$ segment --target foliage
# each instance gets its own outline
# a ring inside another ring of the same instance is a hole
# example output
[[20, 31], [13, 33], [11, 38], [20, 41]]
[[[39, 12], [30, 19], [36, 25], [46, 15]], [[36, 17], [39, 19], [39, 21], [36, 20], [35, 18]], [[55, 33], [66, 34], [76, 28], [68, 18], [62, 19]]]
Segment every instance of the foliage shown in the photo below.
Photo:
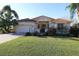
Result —
[[71, 27], [69, 31], [71, 36], [79, 37], [79, 27], [78, 29], [77, 24], [73, 24], [75, 25]]
[[72, 3], [65, 8], [68, 8], [70, 11], [70, 18], [73, 19], [74, 15], [78, 10], [79, 13], [79, 3]]
[[33, 34], [29, 32], [28, 32], [24, 35], [27, 36], [31, 36]]
[[10, 6], [9, 5], [5, 5], [7, 6], [4, 6], [2, 10], [0, 12], [0, 28], [3, 32], [3, 33], [7, 32], [11, 32], [10, 31], [11, 26], [15, 26], [19, 23], [17, 23], [17, 19], [19, 18], [17, 13], [15, 12], [17, 11], [12, 10]]

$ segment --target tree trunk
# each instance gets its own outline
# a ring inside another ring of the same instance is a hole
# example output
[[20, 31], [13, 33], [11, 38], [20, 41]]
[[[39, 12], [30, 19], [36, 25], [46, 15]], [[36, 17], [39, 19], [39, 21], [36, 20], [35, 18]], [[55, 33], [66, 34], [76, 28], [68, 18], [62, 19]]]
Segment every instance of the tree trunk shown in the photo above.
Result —
[[79, 4], [77, 4], [77, 13], [78, 19], [77, 30], [76, 29], [77, 32], [76, 34], [78, 38], [79, 34]]
[[77, 28], [79, 28], [79, 4], [75, 5], [77, 6], [77, 11], [78, 21]]
[[1, 28], [2, 33], [6, 33], [4, 29], [5, 28]]
[[79, 4], [75, 5], [77, 6], [77, 14], [79, 20]]
[[7, 27], [4, 27], [5, 32], [8, 33], [10, 32], [9, 27], [10, 26], [5, 26]]
[[77, 8], [77, 14], [79, 20], [79, 10]]

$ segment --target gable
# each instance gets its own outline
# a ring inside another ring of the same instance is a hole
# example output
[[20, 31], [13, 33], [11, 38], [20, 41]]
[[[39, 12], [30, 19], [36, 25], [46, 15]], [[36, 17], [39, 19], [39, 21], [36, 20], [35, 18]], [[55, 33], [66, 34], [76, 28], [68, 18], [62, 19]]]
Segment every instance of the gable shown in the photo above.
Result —
[[33, 20], [40, 21], [51, 21], [49, 20], [54, 19], [46, 16], [40, 16], [32, 19], [35, 19]]

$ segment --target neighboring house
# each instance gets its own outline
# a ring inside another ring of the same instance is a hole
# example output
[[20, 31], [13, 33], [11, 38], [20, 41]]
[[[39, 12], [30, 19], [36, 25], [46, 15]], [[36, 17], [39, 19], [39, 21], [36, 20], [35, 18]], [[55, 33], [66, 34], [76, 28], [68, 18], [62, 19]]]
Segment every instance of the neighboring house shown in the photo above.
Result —
[[61, 18], [56, 19], [45, 16], [38, 16], [40, 17], [36, 17], [32, 19], [27, 19], [29, 18], [18, 20], [18, 25], [16, 27], [16, 33], [23, 34], [25, 34], [27, 32], [31, 32], [32, 33], [37, 31], [37, 32], [41, 33], [42, 32], [46, 32], [51, 29], [51, 31], [54, 27], [56, 29], [56, 33], [59, 34], [64, 34], [68, 33], [68, 32], [70, 28], [70, 23], [72, 22]]

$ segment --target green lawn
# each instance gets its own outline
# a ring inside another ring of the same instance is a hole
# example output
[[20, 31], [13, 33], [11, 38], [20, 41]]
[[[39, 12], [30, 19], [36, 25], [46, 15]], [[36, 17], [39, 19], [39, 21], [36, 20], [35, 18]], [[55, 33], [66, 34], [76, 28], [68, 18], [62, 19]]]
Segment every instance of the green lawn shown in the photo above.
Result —
[[30, 56], [28, 55], [34, 56], [32, 55], [37, 56], [35, 55], [42, 56], [53, 56], [56, 55], [54, 56], [59, 55], [57, 56], [62, 55], [71, 55], [69, 56], [74, 55], [79, 55], [79, 43], [78, 38], [64, 37], [48, 37], [50, 36], [46, 37], [37, 37], [31, 36], [27, 36], [25, 37], [20, 37], [14, 40], [1, 44], [0, 45], [0, 55], [15, 55], [13, 56], [20, 55], [25, 55]]

